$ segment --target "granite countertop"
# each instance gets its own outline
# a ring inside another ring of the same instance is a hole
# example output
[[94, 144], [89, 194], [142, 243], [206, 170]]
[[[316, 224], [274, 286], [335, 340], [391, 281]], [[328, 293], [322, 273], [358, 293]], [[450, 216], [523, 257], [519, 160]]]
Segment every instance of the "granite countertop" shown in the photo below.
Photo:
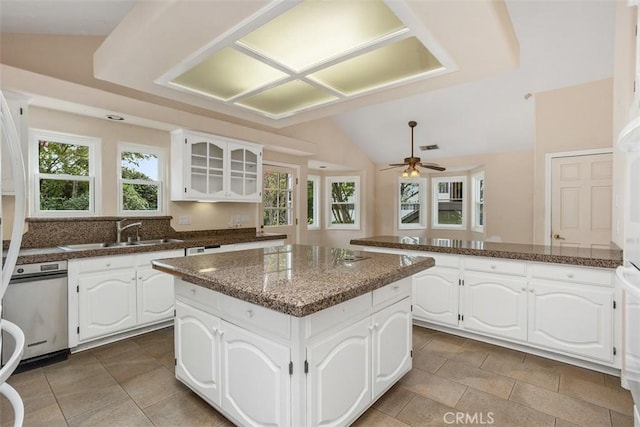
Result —
[[426, 237], [398, 236], [375, 236], [350, 240], [352, 245], [379, 247], [406, 250], [489, 257], [553, 263], [605, 268], [615, 268], [622, 265], [622, 251], [616, 248], [606, 249], [574, 248], [567, 248], [539, 245], [463, 240], [434, 238]]
[[434, 265], [434, 260], [428, 257], [397, 255], [304, 245], [288, 245], [274, 248], [246, 250], [232, 253], [223, 253], [157, 260], [152, 262], [155, 269], [177, 276], [188, 282], [255, 304], [298, 317], [303, 317], [356, 297], [426, 269]]
[[[198, 237], [196, 232], [191, 232], [186, 236], [171, 237], [183, 241], [175, 242], [151, 245], [113, 247], [88, 250], [76, 250], [70, 251], [55, 247], [31, 248], [21, 248], [16, 265], [44, 262], [51, 262], [79, 258], [120, 255], [149, 252], [174, 250], [202, 246], [244, 243], [266, 240], [275, 240], [286, 239], [287, 235], [267, 233], [256, 233], [252, 234], [246, 233], [211, 235]], [[3, 259], [6, 255], [6, 249], [3, 253]]]

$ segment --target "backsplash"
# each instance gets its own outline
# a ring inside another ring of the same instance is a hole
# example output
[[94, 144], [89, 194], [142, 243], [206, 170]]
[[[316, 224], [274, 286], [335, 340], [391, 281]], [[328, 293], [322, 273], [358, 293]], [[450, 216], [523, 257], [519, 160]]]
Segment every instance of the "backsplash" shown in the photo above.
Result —
[[[53, 247], [65, 244], [74, 244], [104, 242], [111, 242], [116, 240], [116, 222], [124, 217], [112, 217], [62, 218], [28, 218], [26, 221], [28, 225], [28, 231], [24, 233], [21, 248]], [[180, 239], [230, 234], [256, 234], [256, 228], [243, 228], [208, 230], [176, 232], [170, 225], [171, 215], [161, 217], [127, 217], [128, 221], [124, 225], [136, 222], [142, 223], [139, 233], [142, 240], [165, 238], [175, 238]], [[125, 240], [130, 236], [134, 238], [137, 230], [133, 227], [122, 232], [122, 239]], [[7, 248], [10, 241], [3, 241], [3, 248]]]

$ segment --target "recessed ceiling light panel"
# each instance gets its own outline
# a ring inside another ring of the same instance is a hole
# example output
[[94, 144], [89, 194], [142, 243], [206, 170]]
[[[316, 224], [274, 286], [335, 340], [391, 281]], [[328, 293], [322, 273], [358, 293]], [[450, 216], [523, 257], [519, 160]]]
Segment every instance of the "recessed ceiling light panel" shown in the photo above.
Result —
[[338, 98], [303, 81], [297, 80], [276, 87], [239, 101], [239, 104], [272, 116], [276, 116], [290, 113], [293, 111], [301, 110], [315, 105], [327, 103]]

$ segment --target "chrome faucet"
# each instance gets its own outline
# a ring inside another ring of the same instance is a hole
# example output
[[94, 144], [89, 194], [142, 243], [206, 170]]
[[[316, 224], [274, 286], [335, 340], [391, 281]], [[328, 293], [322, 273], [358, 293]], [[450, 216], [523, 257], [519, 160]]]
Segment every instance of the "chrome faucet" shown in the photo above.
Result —
[[141, 227], [143, 223], [139, 222], [133, 223], [127, 225], [123, 227], [122, 224], [125, 221], [127, 221], [127, 218], [116, 221], [116, 241], [117, 243], [121, 243], [121, 237], [122, 231], [135, 226]]

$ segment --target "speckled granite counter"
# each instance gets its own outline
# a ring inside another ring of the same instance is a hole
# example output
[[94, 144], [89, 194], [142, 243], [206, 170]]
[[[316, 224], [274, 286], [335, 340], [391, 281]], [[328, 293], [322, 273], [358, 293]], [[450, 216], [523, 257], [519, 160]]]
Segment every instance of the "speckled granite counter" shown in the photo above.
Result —
[[537, 245], [476, 241], [467, 241], [450, 239], [404, 236], [375, 236], [351, 240], [352, 245], [441, 253], [511, 259], [564, 264], [605, 268], [615, 268], [622, 264], [622, 251], [618, 249], [613, 249], [566, 248]]
[[302, 317], [356, 297], [426, 269], [434, 265], [433, 258], [395, 255], [302, 245], [289, 245], [275, 248], [248, 250], [239, 252], [201, 255], [193, 257], [174, 258], [153, 261], [154, 268], [180, 277], [184, 280], [245, 301], [298, 317]]

